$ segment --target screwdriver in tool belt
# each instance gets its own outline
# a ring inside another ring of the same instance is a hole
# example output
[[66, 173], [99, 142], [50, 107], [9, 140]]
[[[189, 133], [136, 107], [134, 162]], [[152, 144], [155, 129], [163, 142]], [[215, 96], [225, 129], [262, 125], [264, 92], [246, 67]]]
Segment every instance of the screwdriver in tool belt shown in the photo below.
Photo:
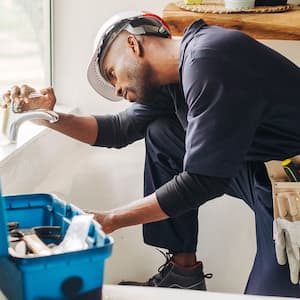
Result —
[[293, 182], [297, 182], [300, 181], [300, 176], [299, 171], [297, 167], [292, 161], [291, 159], [284, 159], [286, 160], [282, 161], [282, 165], [288, 177], [289, 181]]

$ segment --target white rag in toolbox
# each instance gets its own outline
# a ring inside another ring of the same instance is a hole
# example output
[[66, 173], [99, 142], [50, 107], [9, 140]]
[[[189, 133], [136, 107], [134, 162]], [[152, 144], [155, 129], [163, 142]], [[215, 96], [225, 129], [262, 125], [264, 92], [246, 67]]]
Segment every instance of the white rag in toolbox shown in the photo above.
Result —
[[93, 217], [94, 216], [90, 214], [85, 214], [87, 215], [82, 215], [74, 216], [63, 240], [58, 246], [52, 249], [53, 254], [58, 254], [67, 252], [83, 250], [88, 248], [87, 239], [89, 230]]

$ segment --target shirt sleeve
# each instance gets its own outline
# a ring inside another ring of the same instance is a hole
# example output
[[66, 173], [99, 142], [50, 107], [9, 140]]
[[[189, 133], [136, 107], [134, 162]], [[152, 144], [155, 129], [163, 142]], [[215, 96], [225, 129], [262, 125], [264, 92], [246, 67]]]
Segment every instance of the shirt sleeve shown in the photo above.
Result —
[[210, 53], [207, 55], [195, 57], [190, 56], [185, 60], [182, 71], [182, 81], [183, 89], [188, 108], [188, 124], [186, 138], [186, 151], [184, 161], [184, 170], [194, 174], [201, 174], [209, 176], [226, 177], [230, 177], [235, 176], [246, 156], [254, 137], [256, 130], [262, 119], [266, 108], [266, 102], [257, 88], [252, 84], [253, 76], [247, 73], [247, 70], [241, 70], [234, 62], [222, 57], [221, 55], [217, 56]]
[[208, 201], [224, 194], [229, 184], [230, 180], [227, 178], [221, 178], [195, 174], [191, 174], [187, 172], [182, 172], [171, 180], [158, 189], [156, 191], [156, 196], [161, 209], [170, 217], [175, 217], [183, 214], [188, 211], [196, 208]]
[[156, 99], [154, 103], [150, 105], [145, 105], [137, 103], [132, 104], [129, 108], [115, 115], [101, 115], [95, 116], [98, 126], [98, 132], [96, 141], [94, 146], [99, 146], [111, 148], [121, 148], [137, 140], [144, 138], [148, 124], [157, 118], [165, 117], [174, 115], [174, 105], [166, 89], [162, 89], [160, 94], [156, 95]]

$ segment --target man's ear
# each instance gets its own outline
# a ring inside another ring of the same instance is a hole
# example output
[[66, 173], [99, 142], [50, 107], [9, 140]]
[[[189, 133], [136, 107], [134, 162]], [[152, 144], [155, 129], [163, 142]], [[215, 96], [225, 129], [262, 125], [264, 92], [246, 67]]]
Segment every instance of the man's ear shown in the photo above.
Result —
[[128, 35], [127, 40], [128, 47], [131, 49], [134, 54], [134, 55], [141, 56], [143, 55], [143, 51], [142, 46], [138, 39], [133, 35]]

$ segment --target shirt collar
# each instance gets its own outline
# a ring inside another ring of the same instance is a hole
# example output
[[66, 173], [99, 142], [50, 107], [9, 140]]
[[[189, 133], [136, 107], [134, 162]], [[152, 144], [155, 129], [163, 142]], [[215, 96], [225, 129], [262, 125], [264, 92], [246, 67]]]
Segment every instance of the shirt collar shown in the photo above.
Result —
[[180, 53], [179, 72], [179, 76], [180, 86], [181, 84], [181, 74], [182, 66], [184, 59], [185, 52], [187, 47], [190, 42], [194, 37], [194, 35], [204, 27], [208, 25], [202, 19], [198, 19], [200, 20], [195, 21], [184, 30], [184, 34], [183, 38], [181, 42], [180, 49]]

